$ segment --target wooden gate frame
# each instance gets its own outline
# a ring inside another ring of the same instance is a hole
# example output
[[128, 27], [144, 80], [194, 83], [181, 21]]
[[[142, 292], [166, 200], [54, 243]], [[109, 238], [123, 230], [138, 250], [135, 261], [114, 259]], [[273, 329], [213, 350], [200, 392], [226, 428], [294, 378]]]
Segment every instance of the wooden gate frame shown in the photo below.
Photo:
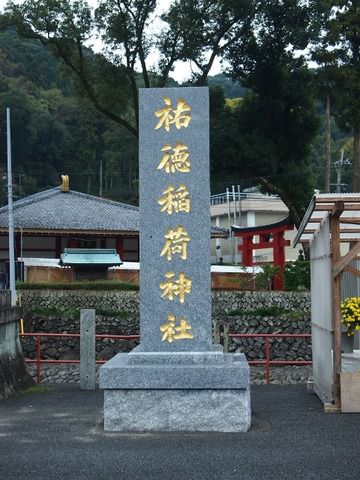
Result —
[[[360, 276], [360, 271], [349, 264], [360, 254], [360, 194], [320, 194], [313, 197], [294, 240], [294, 244], [310, 242], [313, 237], [322, 227], [322, 220], [326, 214], [330, 214], [330, 220], [332, 279], [332, 317], [333, 339], [333, 406], [326, 406], [327, 411], [332, 410], [339, 411], [341, 407], [340, 377], [341, 369], [341, 314], [340, 310], [341, 296], [341, 273], [347, 271], [356, 276]], [[342, 256], [341, 249], [341, 243], [348, 243], [350, 247], [348, 252]]]

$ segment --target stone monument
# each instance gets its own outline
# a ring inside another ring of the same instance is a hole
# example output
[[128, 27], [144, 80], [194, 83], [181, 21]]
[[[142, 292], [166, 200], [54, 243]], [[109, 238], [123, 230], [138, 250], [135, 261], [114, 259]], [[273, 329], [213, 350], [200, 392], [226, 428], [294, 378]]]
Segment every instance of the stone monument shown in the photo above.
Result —
[[249, 430], [251, 419], [249, 377], [249, 367], [243, 354], [223, 354], [221, 346], [212, 346], [211, 324], [210, 229], [209, 145], [209, 111], [208, 88], [140, 89], [140, 240], [140, 345], [128, 354], [119, 354], [100, 368], [100, 387], [104, 389], [104, 427], [106, 431], [197, 431], [241, 432]]

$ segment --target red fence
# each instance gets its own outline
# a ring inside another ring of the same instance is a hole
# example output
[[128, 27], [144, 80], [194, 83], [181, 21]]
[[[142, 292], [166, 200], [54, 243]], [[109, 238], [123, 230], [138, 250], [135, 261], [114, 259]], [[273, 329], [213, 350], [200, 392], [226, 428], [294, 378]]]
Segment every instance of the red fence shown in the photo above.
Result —
[[265, 338], [265, 359], [253, 360], [247, 361], [251, 365], [265, 365], [266, 384], [270, 384], [270, 366], [273, 365], [311, 365], [313, 361], [303, 360], [270, 360], [270, 338], [293, 338], [298, 337], [307, 338], [311, 338], [311, 334], [288, 334], [284, 333], [272, 334], [231, 334], [227, 333], [226, 336], [229, 338]]
[[[61, 333], [37, 333], [20, 333], [20, 337], [32, 337], [36, 339], [36, 355], [35, 359], [25, 358], [26, 363], [36, 364], [36, 382], [40, 384], [41, 372], [41, 365], [46, 364], [79, 364], [81, 360], [61, 360], [41, 359], [41, 338], [46, 337], [56, 337], [60, 338], [64, 337], [69, 338], [80, 338], [80, 333], [73, 334]], [[116, 335], [102, 334], [98, 334], [94, 336], [97, 339], [130, 340], [137, 340], [141, 337], [138, 335]], [[107, 361], [101, 360], [96, 360], [96, 364], [102, 364]]]
[[[311, 365], [313, 361], [301, 360], [270, 360], [270, 338], [292, 338], [296, 337], [303, 338], [311, 338], [311, 334], [288, 334], [284, 333], [272, 334], [233, 334], [227, 333], [225, 339], [227, 343], [230, 338], [265, 338], [265, 359], [251, 360], [247, 362], [251, 365], [265, 365], [266, 384], [270, 384], [270, 369], [271, 365]], [[60, 338], [65, 337], [79, 338], [80, 334], [37, 333], [24, 333], [20, 334], [20, 337], [32, 337], [36, 339], [36, 357], [33, 359], [24, 359], [28, 363], [36, 364], [36, 379], [37, 383], [40, 383], [41, 373], [41, 365], [46, 364], [79, 364], [81, 360], [61, 360], [41, 359], [41, 337], [56, 337]], [[137, 340], [141, 337], [138, 335], [121, 335], [97, 334], [95, 339], [133, 340]], [[106, 362], [103, 360], [96, 360], [96, 364], [102, 364]]]

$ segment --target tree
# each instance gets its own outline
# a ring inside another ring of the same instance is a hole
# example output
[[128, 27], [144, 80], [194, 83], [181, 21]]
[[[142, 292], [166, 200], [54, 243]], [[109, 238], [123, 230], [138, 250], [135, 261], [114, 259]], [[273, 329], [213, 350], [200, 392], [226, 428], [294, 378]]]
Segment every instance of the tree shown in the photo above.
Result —
[[360, 10], [359, 0], [325, 1], [327, 7], [324, 19], [321, 40], [313, 50], [313, 58], [322, 65], [320, 72], [326, 82], [332, 98], [332, 112], [335, 116], [339, 126], [347, 131], [351, 131], [353, 136], [353, 180], [352, 185], [353, 191], [360, 192], [360, 24], [359, 20]]
[[308, 156], [311, 142], [317, 130], [317, 121], [311, 84], [311, 75], [302, 56], [295, 52], [305, 49], [313, 37], [316, 24], [313, 20], [314, 12], [310, 5], [294, 0], [274, 1], [276, 0], [257, 1], [257, 11], [246, 36], [242, 37], [229, 48], [227, 58], [231, 66], [228, 72], [245, 87], [249, 88], [249, 92], [240, 106], [237, 114], [238, 144], [238, 155], [246, 171], [252, 171], [253, 176], [258, 176], [258, 180], [267, 192], [279, 194], [289, 209], [294, 223], [298, 226], [312, 192], [312, 177], [309, 167]]
[[[10, 2], [2, 19], [2, 26], [15, 25], [19, 34], [26, 38], [38, 39], [62, 60], [84, 93], [98, 110], [136, 136], [138, 131], [138, 87], [165, 86], [176, 61], [190, 60], [198, 69], [191, 82], [197, 85], [204, 85], [216, 57], [223, 54], [226, 49], [242, 35], [252, 14], [254, 2], [250, 0], [175, 0], [162, 17], [163, 25], [158, 36], [147, 29], [155, 14], [156, 0], [101, 0], [94, 14], [84, 0], [70, 2], [65, 0], [26, 0], [20, 5]], [[91, 55], [85, 45], [94, 33], [100, 35], [106, 47], [102, 54]], [[149, 67], [149, 54], [156, 49], [160, 58], [157, 66], [152, 71]]]

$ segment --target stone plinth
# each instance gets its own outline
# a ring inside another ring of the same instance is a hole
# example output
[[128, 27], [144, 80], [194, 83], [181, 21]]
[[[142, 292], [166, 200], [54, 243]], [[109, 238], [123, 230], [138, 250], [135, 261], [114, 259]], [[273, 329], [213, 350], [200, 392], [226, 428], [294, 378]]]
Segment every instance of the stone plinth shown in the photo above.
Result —
[[104, 388], [104, 430], [109, 431], [188, 431], [245, 432], [250, 428], [251, 419], [250, 408], [249, 367], [243, 354], [224, 354], [220, 351], [211, 352], [184, 352], [175, 354], [142, 352], [136, 349], [131, 353], [117, 355], [100, 369], [100, 388]]

